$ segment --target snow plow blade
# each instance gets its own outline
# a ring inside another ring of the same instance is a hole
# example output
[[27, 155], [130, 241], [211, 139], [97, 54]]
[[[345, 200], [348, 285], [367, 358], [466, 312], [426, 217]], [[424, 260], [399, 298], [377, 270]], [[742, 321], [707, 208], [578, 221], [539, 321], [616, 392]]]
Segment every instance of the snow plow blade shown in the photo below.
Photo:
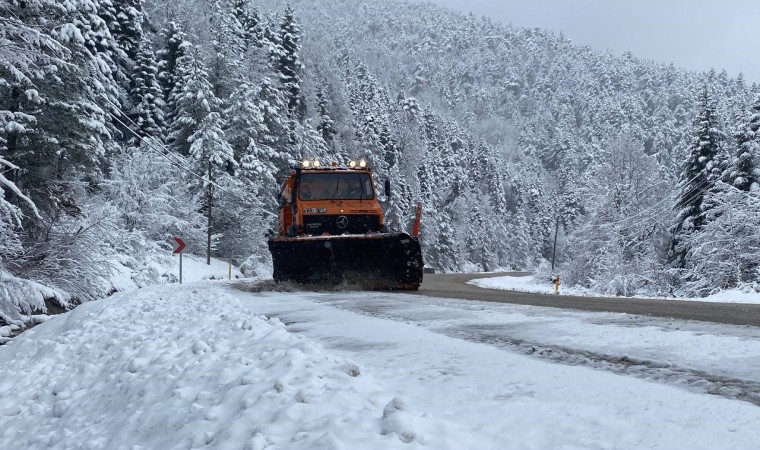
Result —
[[290, 237], [275, 237], [270, 239], [268, 243], [273, 259], [273, 277], [276, 282], [287, 281], [320, 287], [344, 286], [372, 290], [417, 290], [422, 282], [423, 272], [423, 262], [419, 241], [406, 233], [377, 234], [329, 236]]

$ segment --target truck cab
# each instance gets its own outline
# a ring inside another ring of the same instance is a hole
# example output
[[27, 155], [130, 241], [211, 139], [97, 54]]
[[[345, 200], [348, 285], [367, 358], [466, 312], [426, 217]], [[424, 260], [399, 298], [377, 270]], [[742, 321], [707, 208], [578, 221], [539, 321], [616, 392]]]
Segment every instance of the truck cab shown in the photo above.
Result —
[[378, 233], [385, 231], [383, 210], [378, 199], [371, 170], [367, 167], [353, 167], [347, 168], [310, 166], [295, 168], [284, 184], [280, 194], [279, 225], [278, 235], [290, 237]]

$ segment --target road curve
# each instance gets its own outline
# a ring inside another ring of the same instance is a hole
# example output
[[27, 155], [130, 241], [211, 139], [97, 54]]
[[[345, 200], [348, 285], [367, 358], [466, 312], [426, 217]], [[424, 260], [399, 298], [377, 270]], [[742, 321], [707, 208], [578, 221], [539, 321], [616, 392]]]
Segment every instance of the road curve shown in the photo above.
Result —
[[600, 297], [581, 297], [575, 296], [536, 294], [487, 289], [468, 284], [471, 279], [510, 275], [517, 275], [517, 273], [499, 273], [495, 274], [425, 274], [423, 283], [416, 295], [538, 306], [599, 312], [611, 312], [689, 320], [695, 320], [726, 324], [760, 326], [760, 304], [719, 303], [671, 300], [661, 300]]

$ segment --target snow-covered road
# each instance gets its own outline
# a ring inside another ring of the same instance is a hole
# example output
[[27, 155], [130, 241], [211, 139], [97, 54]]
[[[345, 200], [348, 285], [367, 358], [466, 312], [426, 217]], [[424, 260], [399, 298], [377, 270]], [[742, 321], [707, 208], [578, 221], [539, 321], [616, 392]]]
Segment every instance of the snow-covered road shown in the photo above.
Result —
[[[356, 303], [354, 295], [331, 294], [326, 298], [311, 297], [317, 301], [362, 314], [415, 324], [437, 333], [474, 342], [484, 343], [515, 352], [573, 365], [586, 365], [602, 369], [681, 385], [697, 391], [744, 399], [760, 405], [760, 336], [758, 327], [727, 325], [611, 313], [578, 312], [574, 310], [442, 299], [422, 299], [405, 295], [363, 294], [364, 300]], [[290, 315], [283, 320], [292, 320]]]
[[760, 408], [735, 396], [753, 400], [760, 377], [760, 329], [662, 320], [605, 313], [588, 313], [524, 306], [470, 302], [388, 293], [248, 293], [221, 281], [141, 289], [85, 305], [30, 330], [0, 350], [0, 448], [410, 448], [756, 448], [760, 438]]

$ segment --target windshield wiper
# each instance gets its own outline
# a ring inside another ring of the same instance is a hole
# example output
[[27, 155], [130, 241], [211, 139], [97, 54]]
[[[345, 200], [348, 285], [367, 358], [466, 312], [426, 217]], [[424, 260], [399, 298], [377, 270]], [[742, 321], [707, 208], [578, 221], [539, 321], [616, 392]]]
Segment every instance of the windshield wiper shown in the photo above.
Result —
[[336, 176], [336, 184], [334, 192], [332, 196], [331, 201], [332, 202], [334, 201], [339, 191], [340, 177], [339, 175], [337, 178]]

